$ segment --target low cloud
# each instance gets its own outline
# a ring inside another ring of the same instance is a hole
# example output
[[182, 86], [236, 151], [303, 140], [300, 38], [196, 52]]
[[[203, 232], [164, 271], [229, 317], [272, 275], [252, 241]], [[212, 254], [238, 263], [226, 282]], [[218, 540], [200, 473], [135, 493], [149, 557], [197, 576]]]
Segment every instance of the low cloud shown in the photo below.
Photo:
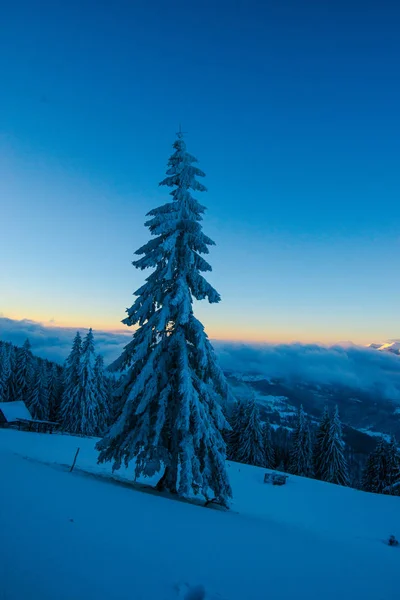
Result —
[[[47, 326], [37, 322], [25, 319], [23, 320], [15, 320], [7, 318], [0, 318], [0, 339], [4, 341], [8, 341], [20, 346], [29, 338], [34, 353], [43, 358], [47, 358], [62, 364], [70, 352], [73, 339], [78, 328], [72, 328], [52, 326]], [[132, 336], [132, 332], [120, 332], [93, 330], [94, 334], [96, 351], [104, 356], [105, 363], [108, 364], [120, 355], [124, 347], [130, 340]], [[88, 329], [80, 328], [79, 330], [82, 336], [86, 335]]]
[[[250, 345], [246, 344], [215, 341], [213, 343], [221, 365], [224, 370], [261, 374], [268, 378], [278, 378], [291, 382], [311, 382], [317, 384], [338, 384], [377, 393], [379, 397], [400, 400], [400, 357], [388, 352], [352, 345], [339, 345], [328, 347], [310, 344]], [[37, 355], [62, 363], [69, 353], [76, 328], [52, 327], [28, 320], [17, 321], [0, 316], [0, 339], [22, 345], [26, 338], [30, 339], [34, 351]], [[112, 363], [121, 353], [125, 345], [131, 340], [132, 332], [94, 330], [96, 351], [104, 356], [106, 365]], [[86, 335], [87, 329], [79, 329], [82, 335]]]
[[385, 398], [400, 400], [400, 357], [388, 352], [381, 352], [374, 349], [353, 345], [328, 347], [310, 344], [252, 345], [236, 344], [216, 342], [215, 345], [221, 365], [224, 370], [251, 372], [264, 375], [268, 378], [279, 378], [286, 381], [295, 382], [303, 381], [318, 384], [338, 384], [377, 393]]

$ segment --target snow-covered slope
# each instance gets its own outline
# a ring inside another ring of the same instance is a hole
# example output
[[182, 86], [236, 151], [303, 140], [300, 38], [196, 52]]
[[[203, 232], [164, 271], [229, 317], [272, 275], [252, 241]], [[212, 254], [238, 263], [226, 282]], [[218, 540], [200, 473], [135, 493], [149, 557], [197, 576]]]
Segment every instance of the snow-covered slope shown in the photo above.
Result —
[[[400, 498], [369, 494], [292, 476], [284, 488], [263, 484], [264, 469], [230, 463], [228, 468], [235, 498], [230, 512], [220, 512], [138, 491], [124, 483], [90, 476], [87, 472], [105, 477], [111, 474], [109, 466], [96, 466], [95, 440], [58, 435], [42, 435], [0, 429], [0, 469], [3, 493], [0, 498], [0, 572], [1, 592], [6, 600], [91, 600], [133, 600], [259, 600], [264, 597], [276, 600], [291, 600], [296, 597], [330, 600], [337, 599], [389, 600], [397, 597], [400, 550], [383, 543], [392, 534], [400, 537]], [[65, 466], [71, 464], [77, 446], [81, 448], [75, 473], [69, 473]], [[123, 471], [120, 478], [130, 479], [130, 471]]]

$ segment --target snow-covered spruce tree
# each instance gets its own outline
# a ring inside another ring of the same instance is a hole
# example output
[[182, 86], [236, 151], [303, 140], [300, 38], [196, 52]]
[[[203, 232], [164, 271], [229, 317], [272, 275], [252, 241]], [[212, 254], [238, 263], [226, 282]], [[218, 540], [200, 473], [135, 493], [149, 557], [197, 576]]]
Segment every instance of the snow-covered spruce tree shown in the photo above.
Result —
[[398, 495], [400, 491], [398, 485], [400, 478], [400, 459], [395, 438], [391, 438], [390, 442], [387, 442], [383, 436], [379, 440], [375, 449], [369, 456], [363, 475], [363, 490], [372, 492]]
[[95, 387], [97, 398], [98, 413], [97, 431], [98, 435], [104, 435], [108, 427], [110, 419], [110, 403], [109, 390], [104, 373], [104, 360], [102, 355], [96, 355], [94, 370], [95, 382]]
[[388, 484], [388, 445], [383, 436], [378, 441], [377, 445], [366, 466], [370, 469], [371, 480], [370, 491], [381, 494]]
[[348, 467], [349, 481], [349, 487], [356, 489], [362, 489], [363, 470], [364, 470], [366, 461], [361, 458], [355, 450], [351, 447], [347, 445], [345, 449], [345, 456], [347, 463]]
[[115, 373], [110, 372], [108, 369], [106, 371], [105, 380], [107, 391], [110, 415], [109, 421], [109, 425], [114, 424], [119, 418], [122, 412], [124, 404], [124, 396], [123, 398], [124, 384], [121, 389], [121, 384], [120, 379], [116, 378]]
[[16, 369], [15, 380], [16, 384], [17, 400], [23, 401], [28, 403], [31, 391], [32, 391], [32, 381], [34, 370], [34, 361], [31, 349], [31, 345], [28, 338], [24, 343], [22, 347], [17, 349]]
[[327, 453], [328, 440], [331, 424], [331, 420], [328, 408], [325, 405], [323, 414], [315, 435], [315, 441], [313, 453], [313, 457], [314, 475], [316, 479], [323, 480], [323, 470], [324, 458]]
[[203, 233], [200, 222], [205, 209], [191, 194], [191, 190], [202, 193], [207, 188], [196, 179], [205, 175], [196, 165], [196, 159], [188, 153], [180, 132], [168, 165], [167, 177], [159, 185], [171, 187], [172, 201], [151, 211], [146, 225], [155, 237], [135, 253], [144, 256], [133, 263], [138, 269], [154, 268], [144, 285], [134, 293], [137, 297], [123, 322], [129, 326], [138, 325], [138, 329], [118, 362], [121, 368], [130, 367], [121, 391], [124, 407], [118, 420], [98, 446], [100, 462], [113, 461], [113, 468], [118, 470], [123, 460], [126, 465], [135, 457], [135, 476], [153, 474], [163, 469], [163, 474], [157, 487], [186, 497], [197, 491], [207, 498], [211, 493], [221, 502], [226, 502], [231, 493], [225, 465], [226, 448], [221, 431], [229, 427], [221, 409], [220, 400], [228, 395], [227, 384], [202, 325], [193, 315], [193, 298], [200, 300], [207, 298], [210, 303], [220, 302], [220, 296], [200, 273], [212, 270], [201, 254], [208, 254], [212, 240]]
[[384, 493], [392, 495], [398, 495], [400, 490], [397, 486], [395, 487], [393, 486], [400, 481], [400, 456], [397, 445], [396, 438], [392, 435], [389, 442], [387, 444], [387, 485], [385, 489], [384, 488]]
[[29, 409], [33, 417], [33, 418], [41, 420], [48, 420], [49, 416], [49, 401], [48, 378], [46, 365], [44, 361], [38, 361], [33, 376], [29, 396], [28, 403]]
[[280, 425], [275, 431], [273, 435], [274, 444], [275, 460], [276, 469], [279, 471], [290, 472], [290, 454], [292, 441], [292, 437], [288, 430]]
[[5, 394], [5, 401], [15, 401], [17, 398], [16, 372], [17, 353], [15, 345], [10, 345], [8, 349], [8, 369], [7, 388]]
[[91, 327], [82, 344], [81, 358], [80, 363], [78, 393], [75, 400], [70, 420], [70, 431], [81, 434], [91, 436], [96, 435], [98, 431], [99, 411], [99, 400], [96, 387], [95, 362], [94, 339]]
[[0, 345], [0, 402], [3, 402], [7, 400], [7, 387], [10, 370], [8, 350], [6, 343], [1, 342]]
[[263, 428], [260, 419], [258, 407], [254, 398], [250, 398], [246, 403], [243, 417], [241, 434], [237, 457], [237, 461], [254, 466], [265, 466], [264, 440], [263, 435]]
[[82, 340], [79, 332], [77, 332], [73, 341], [72, 349], [65, 363], [63, 378], [63, 392], [60, 410], [60, 418], [62, 427], [65, 431], [74, 432], [73, 427], [75, 423], [75, 419], [74, 415], [77, 409], [79, 398], [80, 386], [80, 364], [81, 358]]
[[234, 406], [230, 420], [231, 430], [227, 432], [227, 456], [229, 460], [237, 461], [244, 427], [246, 404], [243, 400], [237, 402]]
[[292, 474], [307, 477], [311, 477], [313, 472], [312, 465], [312, 449], [309, 425], [302, 404], [298, 411], [295, 427], [292, 438], [292, 446], [290, 454], [290, 465], [289, 469]]
[[62, 397], [62, 385], [59, 368], [56, 363], [50, 363], [47, 365], [48, 375], [49, 407], [49, 419], [53, 421], [58, 421], [59, 416], [60, 405]]
[[362, 482], [362, 490], [370, 492], [375, 492], [375, 475], [376, 477], [375, 451], [369, 454], [363, 473]]
[[116, 389], [116, 381], [105, 369], [104, 374], [104, 381], [106, 392], [106, 404], [108, 408], [108, 416], [107, 427], [109, 427], [118, 419], [117, 408], [115, 402], [115, 397], [114, 397]]
[[342, 434], [342, 425], [340, 420], [338, 406], [336, 406], [331, 421], [327, 437], [321, 449], [320, 460], [321, 458], [320, 467], [319, 478], [324, 481], [348, 487], [349, 483], [348, 468], [346, 459], [344, 455], [344, 444]]
[[264, 465], [266, 468], [273, 469], [275, 466], [275, 452], [274, 447], [272, 443], [271, 436], [271, 426], [269, 420], [266, 420], [264, 423], [262, 431], [263, 431], [263, 437], [264, 459]]

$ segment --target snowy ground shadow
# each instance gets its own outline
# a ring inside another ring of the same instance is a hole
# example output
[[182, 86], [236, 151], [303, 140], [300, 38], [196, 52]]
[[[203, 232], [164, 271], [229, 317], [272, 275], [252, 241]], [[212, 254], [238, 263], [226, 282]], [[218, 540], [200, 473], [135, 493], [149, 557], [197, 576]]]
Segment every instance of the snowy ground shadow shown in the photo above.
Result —
[[190, 585], [186, 583], [180, 583], [175, 586], [176, 593], [179, 600], [227, 600], [218, 594], [214, 594], [207, 591], [205, 587], [201, 584], [197, 585]]
[[[133, 480], [131, 481], [117, 475], [111, 475], [107, 473], [94, 472], [80, 467], [75, 467], [70, 476], [79, 476], [98, 480], [105, 483], [145, 493], [169, 500], [225, 512], [235, 512], [225, 508], [218, 504], [212, 503], [208, 503], [202, 498], [184, 498], [174, 494], [164, 491], [164, 492], [156, 490], [154, 486]], [[46, 466], [64, 472], [69, 472], [71, 466], [67, 464], [44, 461], [15, 453], [15, 455], [28, 461]], [[190, 597], [188, 600], [192, 600]]]

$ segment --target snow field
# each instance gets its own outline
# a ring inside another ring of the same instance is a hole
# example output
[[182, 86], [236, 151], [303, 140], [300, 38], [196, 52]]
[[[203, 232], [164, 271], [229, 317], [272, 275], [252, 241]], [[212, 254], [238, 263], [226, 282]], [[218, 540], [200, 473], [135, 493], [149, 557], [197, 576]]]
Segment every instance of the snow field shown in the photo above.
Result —
[[[138, 491], [114, 482], [85, 476], [84, 472], [111, 476], [110, 466], [96, 464], [95, 439], [0, 430], [0, 464], [3, 486], [0, 507], [2, 600], [54, 600], [126, 599], [143, 600], [245, 600], [304, 598], [386, 600], [397, 598], [400, 549], [387, 546], [384, 542], [392, 533], [400, 538], [400, 498], [369, 494], [304, 478], [290, 477], [286, 486], [276, 487], [263, 483], [264, 469], [231, 463], [227, 466], [234, 494], [231, 512], [221, 512]], [[69, 473], [65, 465], [71, 465], [76, 447], [80, 447], [76, 473]], [[131, 479], [131, 468], [118, 475], [123, 480]]]

